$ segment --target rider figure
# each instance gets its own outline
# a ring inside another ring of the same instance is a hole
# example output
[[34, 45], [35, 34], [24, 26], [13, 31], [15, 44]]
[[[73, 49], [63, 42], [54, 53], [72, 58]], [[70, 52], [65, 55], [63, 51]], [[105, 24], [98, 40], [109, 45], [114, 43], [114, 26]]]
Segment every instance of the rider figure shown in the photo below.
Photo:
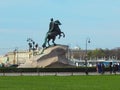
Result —
[[49, 25], [49, 29], [48, 34], [50, 31], [51, 33], [54, 27], [54, 22], [52, 17], [51, 20], [51, 21]]
[[50, 19], [51, 21], [49, 25], [49, 30], [46, 35], [44, 42], [45, 42], [43, 45], [43, 46], [46, 45], [48, 35], [51, 34], [52, 31], [54, 27], [54, 23], [53, 18]]

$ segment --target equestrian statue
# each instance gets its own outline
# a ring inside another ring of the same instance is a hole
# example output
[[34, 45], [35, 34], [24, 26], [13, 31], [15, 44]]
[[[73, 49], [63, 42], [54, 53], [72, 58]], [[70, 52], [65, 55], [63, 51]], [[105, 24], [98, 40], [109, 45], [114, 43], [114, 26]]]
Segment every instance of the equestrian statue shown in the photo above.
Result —
[[61, 26], [61, 22], [58, 20], [53, 21], [53, 18], [51, 18], [51, 21], [49, 25], [49, 30], [46, 35], [44, 42], [42, 46], [43, 48], [47, 48], [46, 44], [47, 46], [47, 43], [49, 48], [50, 44], [51, 43], [49, 43], [51, 39], [54, 46], [56, 45], [55, 40], [58, 35], [60, 37], [58, 37], [60, 40], [61, 36], [65, 37], [65, 35], [63, 31], [62, 33], [59, 27], [60, 24]]

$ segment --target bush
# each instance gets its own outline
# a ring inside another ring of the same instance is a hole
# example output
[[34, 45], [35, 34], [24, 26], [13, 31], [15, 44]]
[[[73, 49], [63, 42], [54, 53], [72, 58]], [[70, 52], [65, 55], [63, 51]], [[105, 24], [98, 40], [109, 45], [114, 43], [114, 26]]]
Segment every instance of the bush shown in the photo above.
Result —
[[[9, 73], [16, 72], [85, 72], [86, 68], [84, 67], [77, 67], [71, 68], [73, 67], [69, 68], [14, 68], [10, 67], [12, 68], [8, 67], [10, 68], [0, 68], [0, 72], [3, 72], [1, 73], [5, 72]], [[94, 67], [90, 67], [86, 69], [88, 69], [88, 72], [96, 72], [96, 68]]]

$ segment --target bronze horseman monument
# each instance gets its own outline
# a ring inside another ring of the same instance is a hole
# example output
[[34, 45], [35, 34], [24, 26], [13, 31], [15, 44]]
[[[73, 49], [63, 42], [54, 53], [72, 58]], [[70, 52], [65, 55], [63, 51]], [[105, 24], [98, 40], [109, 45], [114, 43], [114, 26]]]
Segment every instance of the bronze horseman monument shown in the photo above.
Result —
[[64, 38], [65, 36], [66, 35], [62, 32], [61, 31], [59, 27], [59, 25], [61, 25], [60, 21], [59, 20], [53, 21], [53, 18], [51, 18], [51, 21], [49, 25], [49, 30], [46, 35], [45, 40], [42, 46], [43, 48], [47, 48], [46, 47], [47, 42], [49, 47], [50, 46], [49, 41], [52, 40], [54, 47], [56, 45], [55, 42], [56, 36], [60, 35], [59, 36], [59, 40], [62, 35], [61, 35], [62, 33]]
[[[38, 68], [43, 67], [41, 68], [50, 67], [65, 67], [70, 66], [68, 62], [67, 54], [68, 50], [68, 46], [67, 45], [63, 45], [57, 44], [56, 45], [55, 40], [57, 37], [57, 35], [60, 40], [61, 36], [64, 37], [65, 37], [65, 36], [64, 32], [61, 31], [59, 27], [60, 24], [61, 26], [61, 22], [59, 20], [55, 20], [55, 22], [52, 17], [51, 20], [51, 21], [49, 25], [49, 30], [46, 35], [44, 42], [42, 46], [43, 48], [40, 53], [40, 54], [34, 56], [28, 60], [23, 64], [18, 67], [21, 68], [36, 68], [36, 67]], [[50, 45], [50, 43], [48, 43], [52, 40], [53, 45]]]

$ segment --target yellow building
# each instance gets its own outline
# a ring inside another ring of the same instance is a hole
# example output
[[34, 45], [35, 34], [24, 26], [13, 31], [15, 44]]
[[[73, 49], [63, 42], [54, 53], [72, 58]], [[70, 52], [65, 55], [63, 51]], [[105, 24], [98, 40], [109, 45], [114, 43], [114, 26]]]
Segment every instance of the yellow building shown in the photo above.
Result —
[[[30, 51], [12, 51], [14, 52], [9, 52], [4, 56], [0, 56], [0, 65], [4, 64], [5, 67], [7, 67], [11, 65], [16, 64], [18, 65], [23, 64], [28, 60], [31, 60], [29, 59], [33, 57], [33, 51], [28, 52]], [[35, 52], [34, 50], [34, 55], [37, 55], [39, 51], [40, 50], [36, 50]]]
[[31, 56], [32, 58], [32, 52], [24, 51], [20, 51], [16, 52], [8, 52], [7, 57], [9, 58], [8, 62], [11, 64], [22, 64], [26, 62], [27, 59], [28, 61]]

